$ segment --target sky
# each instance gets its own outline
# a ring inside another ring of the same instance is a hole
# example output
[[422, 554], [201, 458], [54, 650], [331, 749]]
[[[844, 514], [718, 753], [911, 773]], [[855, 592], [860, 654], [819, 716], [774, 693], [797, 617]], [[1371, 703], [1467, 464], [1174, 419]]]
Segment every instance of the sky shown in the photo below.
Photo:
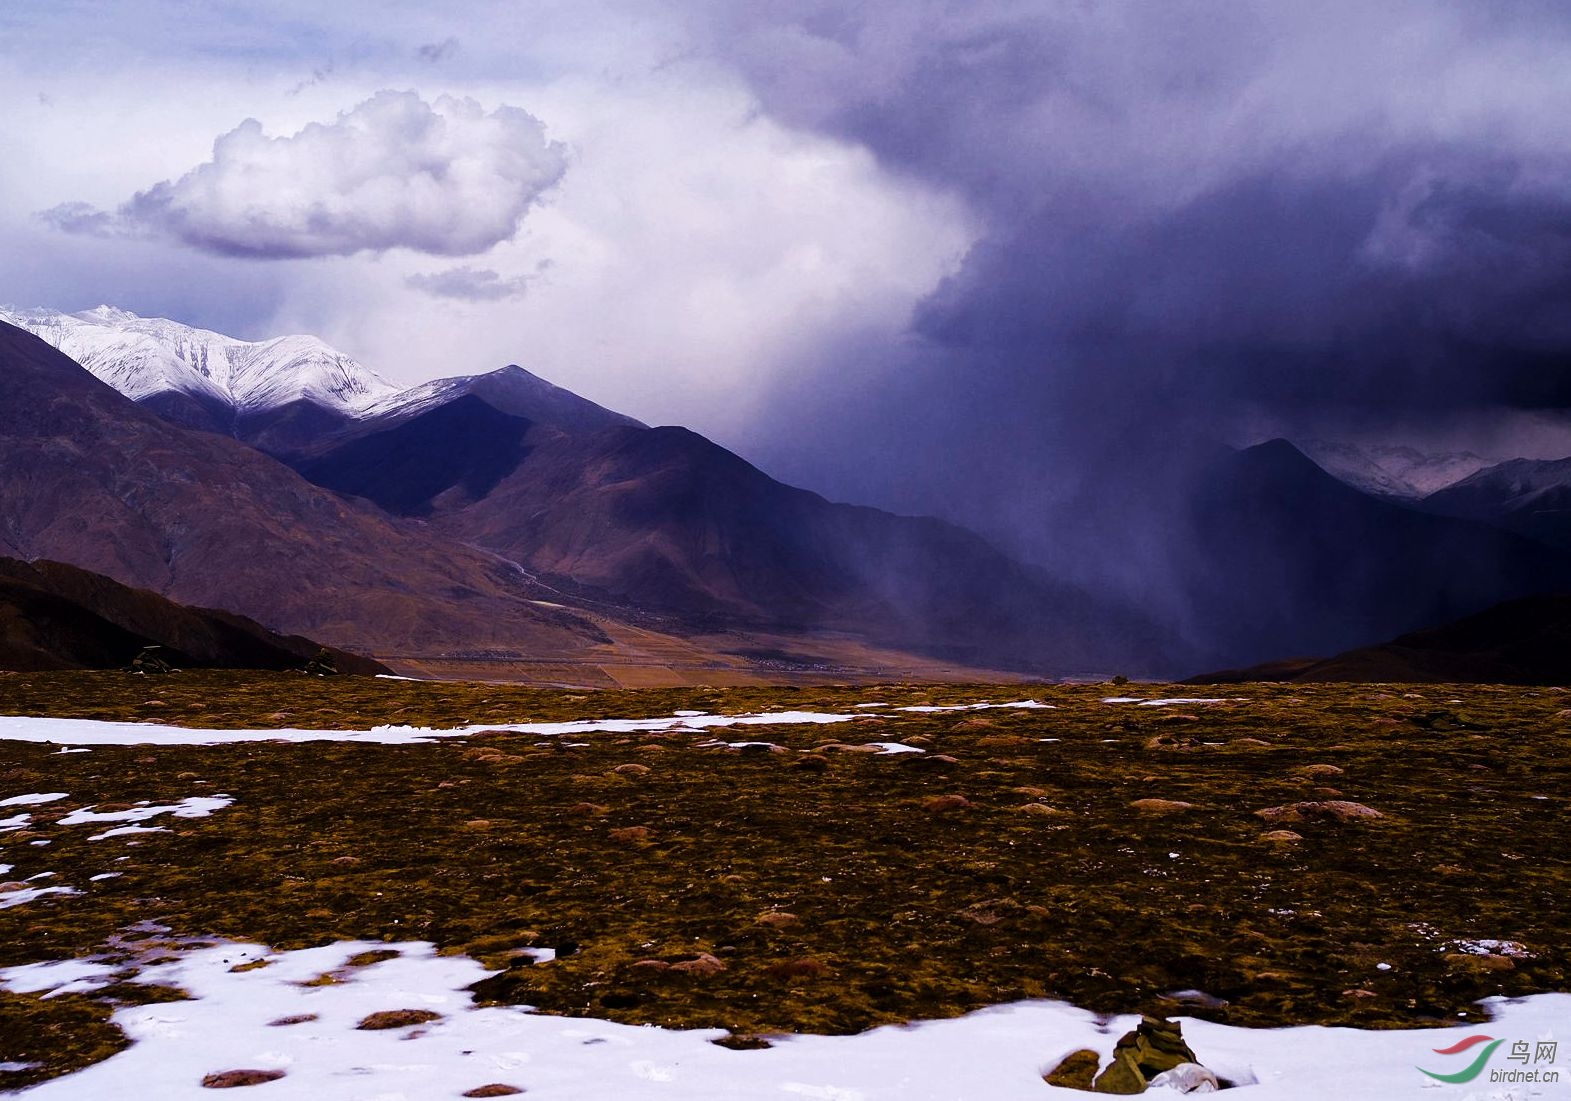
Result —
[[75, 310], [108, 303], [250, 337], [312, 331], [400, 383], [515, 363], [649, 423], [685, 423], [778, 475], [832, 496], [960, 519], [1038, 561], [1139, 556], [1152, 539], [1137, 521], [1213, 448], [1287, 434], [1472, 448], [1493, 456], [1571, 454], [1564, 414], [1571, 392], [1571, 8], [1547, 1], [1509, 3], [998, 0], [684, 0], [595, 3], [192, 3], [179, 0], [12, 0], [0, 9], [0, 251], [0, 303]]

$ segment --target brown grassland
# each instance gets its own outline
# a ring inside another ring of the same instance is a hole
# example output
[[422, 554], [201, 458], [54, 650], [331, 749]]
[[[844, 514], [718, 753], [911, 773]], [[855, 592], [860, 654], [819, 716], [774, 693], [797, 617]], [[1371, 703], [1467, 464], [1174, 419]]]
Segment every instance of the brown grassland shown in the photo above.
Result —
[[[59, 790], [69, 797], [29, 809], [33, 821], [0, 837], [8, 882], [51, 871], [82, 894], [46, 896], [0, 912], [0, 966], [127, 950], [129, 929], [170, 945], [225, 937], [290, 949], [343, 939], [428, 940], [502, 970], [475, 997], [630, 1022], [730, 1028], [741, 1047], [775, 1031], [848, 1032], [1024, 998], [1057, 998], [1106, 1013], [1154, 1009], [1260, 1027], [1305, 1022], [1390, 1028], [1484, 1019], [1481, 997], [1571, 989], [1571, 709], [1562, 690], [1465, 686], [1242, 685], [1200, 692], [1156, 686], [929, 685], [568, 692], [517, 687], [223, 672], [144, 677], [107, 673], [0, 674], [0, 714], [154, 721], [213, 728], [363, 728], [387, 722], [432, 726], [782, 710], [853, 711], [856, 703], [885, 702], [848, 723], [554, 737], [500, 732], [415, 745], [262, 742], [201, 747], [105, 747], [63, 755], [55, 745], [0, 741], [0, 797]], [[124, 1042], [108, 1018], [115, 1004], [181, 994], [124, 982], [92, 995], [0, 995], [0, 1061], [40, 1062], [38, 1069], [0, 1074], [0, 1088], [15, 1088], [104, 1058]], [[73, 809], [222, 793], [235, 803], [207, 818], [158, 818], [166, 832], [88, 840], [94, 828], [57, 824]], [[1030, 696], [1053, 709], [903, 712], [893, 706], [1016, 701]], [[1229, 702], [1143, 707], [1101, 701], [1122, 694], [1143, 697], [1217, 695]], [[868, 753], [866, 742], [917, 745], [923, 754]], [[531, 965], [517, 948], [556, 947], [558, 960]], [[1512, 952], [1468, 950], [1479, 939], [1515, 942]], [[730, 748], [716, 739], [769, 741], [774, 747]]]

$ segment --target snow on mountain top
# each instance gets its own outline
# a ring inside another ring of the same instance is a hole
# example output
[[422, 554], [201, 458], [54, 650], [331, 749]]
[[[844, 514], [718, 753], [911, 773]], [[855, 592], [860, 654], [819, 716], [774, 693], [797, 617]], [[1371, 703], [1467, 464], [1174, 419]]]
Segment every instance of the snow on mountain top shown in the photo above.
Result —
[[1469, 451], [1428, 453], [1409, 446], [1375, 445], [1323, 440], [1306, 440], [1298, 443], [1299, 448], [1324, 470], [1352, 487], [1380, 497], [1416, 500], [1454, 484], [1491, 465], [1494, 461]]
[[163, 318], [144, 318], [123, 309], [104, 305], [72, 315], [48, 310], [15, 311], [0, 309], [0, 319], [36, 334], [134, 401], [165, 392], [177, 392], [245, 414], [270, 410], [303, 399], [354, 415], [376, 401], [401, 392], [392, 383], [312, 336], [287, 336], [259, 342], [247, 342]]

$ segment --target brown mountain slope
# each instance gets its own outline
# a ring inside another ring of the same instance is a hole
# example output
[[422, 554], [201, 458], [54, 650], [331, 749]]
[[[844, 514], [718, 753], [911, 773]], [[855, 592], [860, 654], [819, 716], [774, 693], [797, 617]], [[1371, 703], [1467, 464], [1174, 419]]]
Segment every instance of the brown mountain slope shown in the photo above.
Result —
[[485, 651], [563, 656], [601, 652], [608, 640], [594, 623], [570, 611], [533, 603], [543, 593], [514, 567], [485, 553], [449, 543], [318, 488], [263, 454], [231, 439], [175, 426], [126, 399], [38, 338], [0, 323], [0, 550], [16, 556], [64, 561], [196, 606], [227, 608], [271, 627], [374, 653]]
[[569, 431], [504, 412], [472, 393], [385, 426], [361, 425], [295, 464], [317, 484], [370, 500], [394, 515], [425, 517], [435, 530], [505, 555], [580, 598], [630, 604], [678, 619], [692, 629], [842, 632], [873, 645], [911, 650], [959, 662], [1064, 675], [1152, 671], [1167, 642], [1141, 615], [1045, 577], [1008, 558], [972, 533], [944, 522], [836, 503], [776, 481], [734, 454], [687, 429], [621, 425]]
[[1510, 601], [1452, 623], [1403, 635], [1387, 643], [1355, 649], [1327, 659], [1287, 661], [1203, 675], [1185, 683], [1301, 682], [1482, 683], [1537, 685], [1571, 685], [1571, 595], [1548, 595]]
[[[163, 658], [181, 667], [272, 669], [299, 669], [323, 648], [318, 643], [302, 637], [279, 635], [242, 616], [222, 611], [185, 607], [147, 590], [130, 588], [99, 574], [56, 562], [0, 558], [0, 669], [29, 670], [118, 667], [127, 665], [146, 645], [160, 646]], [[328, 650], [340, 672], [366, 675], [390, 672], [378, 662], [332, 648]]]

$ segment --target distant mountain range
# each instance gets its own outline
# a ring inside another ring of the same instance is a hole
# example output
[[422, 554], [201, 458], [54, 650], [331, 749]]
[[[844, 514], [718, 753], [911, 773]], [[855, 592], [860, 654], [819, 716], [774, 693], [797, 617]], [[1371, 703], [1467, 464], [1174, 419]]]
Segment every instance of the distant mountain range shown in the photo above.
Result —
[[1571, 591], [1571, 554], [1480, 521], [1423, 512], [1423, 502], [1395, 502], [1360, 492], [1328, 474], [1286, 440], [1277, 440], [1217, 457], [1189, 504], [1187, 530], [1171, 533], [1176, 545], [1186, 548], [1184, 564], [1191, 629], [1212, 668], [1256, 663], [1268, 659], [1327, 655], [1474, 613], [1506, 600], [1548, 592]]
[[[839, 505], [775, 482], [730, 453], [683, 429], [650, 429], [514, 368], [396, 391], [328, 349], [318, 358], [268, 363], [266, 400], [241, 383], [243, 351], [226, 350], [227, 374], [213, 369], [219, 336], [101, 308], [83, 325], [132, 333], [127, 358], [108, 356], [100, 336], [95, 374], [127, 389], [119, 395], [40, 340], [0, 324], [0, 552], [68, 561], [188, 602], [233, 609], [270, 625], [403, 661], [496, 657], [536, 676], [539, 664], [602, 668], [625, 659], [628, 647], [712, 668], [721, 682], [750, 668], [900, 672], [933, 661], [969, 668], [1089, 674], [1150, 669], [1164, 649], [1162, 633], [1138, 612], [1040, 576], [953, 525]], [[209, 400], [219, 383], [238, 419], [195, 432], [172, 394]], [[288, 410], [290, 433], [245, 437], [245, 418]], [[33, 315], [31, 324], [57, 336], [78, 330]], [[357, 380], [334, 389], [318, 384], [325, 378]], [[175, 372], [169, 359], [208, 371]], [[262, 451], [288, 459], [309, 482]]]
[[1491, 465], [1491, 461], [1470, 451], [1426, 452], [1410, 446], [1357, 443], [1319, 439], [1307, 439], [1294, 444], [1320, 467], [1344, 483], [1374, 496], [1405, 501], [1416, 501], [1456, 483]]
[[267, 624], [408, 663], [493, 658], [535, 678], [547, 665], [591, 682], [621, 661], [664, 669], [672, 662], [723, 679], [755, 670], [890, 670], [907, 661], [1048, 675], [1157, 674], [1338, 652], [1536, 594], [1571, 589], [1571, 538], [1561, 523], [1571, 471], [1551, 463], [1490, 464], [1476, 454], [1281, 440], [1216, 457], [1163, 537], [1183, 566], [1166, 618], [1054, 579], [950, 523], [832, 502], [778, 481], [688, 429], [646, 426], [514, 367], [400, 388], [310, 336], [251, 343], [103, 306], [74, 316], [38, 311], [9, 314], [121, 393], [97, 386], [85, 371], [0, 323], [0, 461], [25, 474], [0, 483], [0, 552], [62, 559], [190, 602], [233, 609]]
[[1460, 620], [1407, 634], [1382, 644], [1360, 647], [1328, 658], [1281, 661], [1194, 677], [1187, 683], [1208, 684], [1263, 682], [1489, 683], [1535, 685], [1565, 685], [1571, 682], [1571, 594], [1533, 597], [1507, 602]]

